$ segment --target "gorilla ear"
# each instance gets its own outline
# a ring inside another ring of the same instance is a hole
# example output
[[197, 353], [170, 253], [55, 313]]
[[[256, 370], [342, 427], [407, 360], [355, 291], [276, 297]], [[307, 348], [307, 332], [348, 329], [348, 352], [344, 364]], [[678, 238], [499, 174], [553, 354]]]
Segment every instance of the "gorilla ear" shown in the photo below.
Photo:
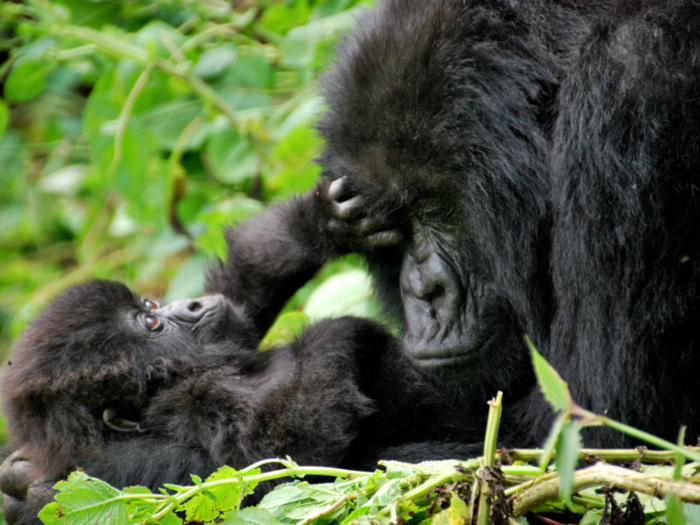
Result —
[[134, 422], [118, 417], [116, 413], [113, 409], [106, 409], [103, 413], [102, 418], [105, 425], [111, 430], [119, 432], [140, 432], [141, 430], [140, 425], [136, 422]]

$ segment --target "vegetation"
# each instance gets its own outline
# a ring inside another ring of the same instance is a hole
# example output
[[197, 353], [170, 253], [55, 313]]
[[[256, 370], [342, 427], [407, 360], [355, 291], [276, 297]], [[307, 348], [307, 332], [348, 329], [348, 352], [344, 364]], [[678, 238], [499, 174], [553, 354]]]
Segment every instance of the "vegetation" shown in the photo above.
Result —
[[[316, 78], [331, 56], [340, 34], [353, 26], [357, 13], [365, 8], [362, 0], [233, 0], [167, 0], [105, 2], [99, 0], [32, 0], [0, 3], [0, 81], [4, 84], [0, 105], [0, 356], [6, 356], [10, 343], [45, 302], [70, 284], [90, 278], [116, 278], [131, 284], [139, 294], [169, 300], [201, 294], [206, 264], [212, 257], [223, 254], [222, 228], [259, 212], [270, 203], [311, 187], [320, 170], [313, 162], [321, 143], [312, 125], [321, 108]], [[365, 276], [351, 257], [330, 266], [288, 306], [288, 312], [303, 311], [311, 317], [335, 307], [362, 315], [374, 313]], [[306, 319], [298, 313], [287, 317], [287, 325], [297, 326]], [[289, 330], [288, 326], [277, 327], [269, 344]], [[312, 296], [310, 291], [323, 281], [327, 285]]]

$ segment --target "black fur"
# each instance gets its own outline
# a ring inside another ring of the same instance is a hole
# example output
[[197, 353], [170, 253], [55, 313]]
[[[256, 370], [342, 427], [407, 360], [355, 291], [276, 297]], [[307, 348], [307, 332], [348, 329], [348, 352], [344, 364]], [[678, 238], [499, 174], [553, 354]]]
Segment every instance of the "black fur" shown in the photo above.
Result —
[[[319, 127], [327, 143], [321, 161], [326, 179], [333, 182], [330, 226], [338, 241], [351, 250], [364, 249], [383, 301], [404, 324], [403, 351], [428, 374], [462, 376], [460, 407], [484, 416], [484, 400], [501, 388], [506, 394], [504, 442], [521, 446], [541, 444], [553, 417], [534, 384], [521, 334], [526, 332], [570, 385], [574, 398], [582, 405], [672, 440], [684, 423], [693, 442], [700, 433], [700, 398], [695, 394], [700, 353], [693, 346], [699, 342], [700, 199], [696, 194], [700, 180], [700, 9], [692, 1], [567, 1], [389, 0], [380, 4], [342, 44], [336, 66], [324, 77], [328, 109]], [[584, 438], [588, 446], [618, 446], [631, 443], [617, 433], [592, 429]], [[383, 231], [402, 232], [403, 240], [395, 243], [380, 235]]]

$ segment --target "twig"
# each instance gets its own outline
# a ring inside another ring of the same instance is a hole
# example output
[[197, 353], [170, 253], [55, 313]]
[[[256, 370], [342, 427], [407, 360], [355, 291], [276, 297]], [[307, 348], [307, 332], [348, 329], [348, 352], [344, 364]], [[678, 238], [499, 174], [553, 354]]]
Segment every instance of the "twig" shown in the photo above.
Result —
[[[643, 493], [662, 498], [669, 492], [676, 494], [684, 501], [695, 503], [700, 503], [700, 486], [685, 482], [680, 482], [667, 479], [651, 477], [640, 473], [619, 467], [599, 463], [591, 467], [575, 472], [573, 487], [574, 492], [593, 486], [610, 486]], [[559, 479], [555, 478], [543, 482], [513, 497], [513, 512], [516, 517], [520, 516], [558, 496], [559, 492]]]

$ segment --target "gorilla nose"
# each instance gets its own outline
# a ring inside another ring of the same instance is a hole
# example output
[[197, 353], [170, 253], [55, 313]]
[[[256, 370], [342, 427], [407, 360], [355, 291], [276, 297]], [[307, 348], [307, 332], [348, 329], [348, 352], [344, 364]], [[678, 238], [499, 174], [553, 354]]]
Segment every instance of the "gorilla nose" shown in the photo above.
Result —
[[163, 308], [163, 314], [181, 322], [196, 323], [209, 312], [218, 309], [225, 299], [220, 295], [210, 295], [194, 299], [180, 299], [172, 302]]

